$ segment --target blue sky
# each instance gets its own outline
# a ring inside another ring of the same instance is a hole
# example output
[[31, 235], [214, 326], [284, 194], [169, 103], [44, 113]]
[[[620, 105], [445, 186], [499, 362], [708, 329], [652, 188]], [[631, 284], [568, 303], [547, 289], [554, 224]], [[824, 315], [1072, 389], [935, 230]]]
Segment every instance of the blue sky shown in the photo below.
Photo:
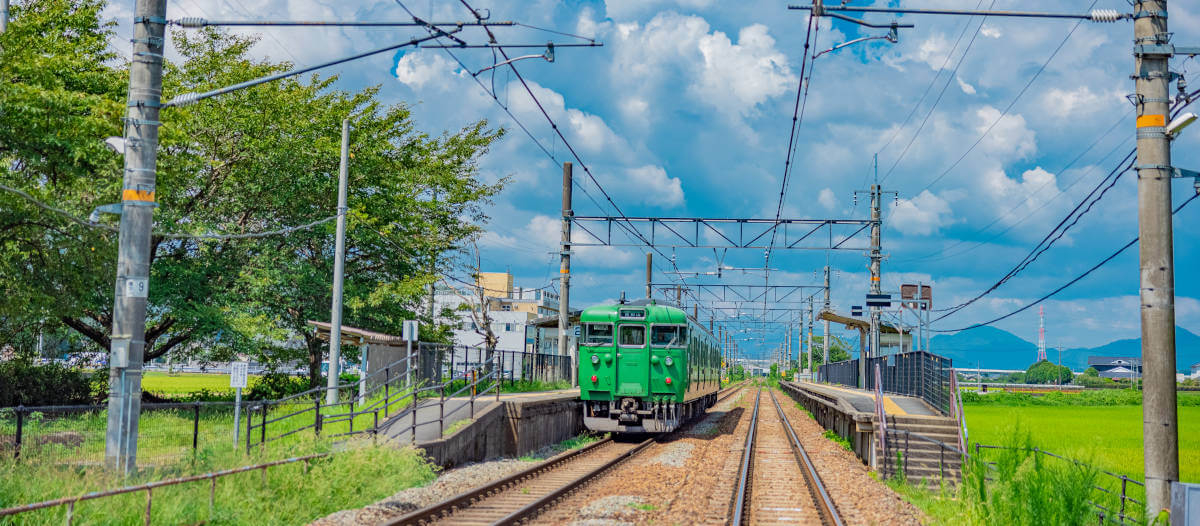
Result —
[[[877, 40], [825, 54], [815, 62], [783, 215], [792, 218], [866, 218], [867, 208], [851, 196], [870, 183], [873, 155], [878, 153], [882, 185], [900, 196], [884, 203], [884, 288], [918, 280], [933, 284], [936, 306], [949, 306], [976, 295], [1008, 271], [1133, 147], [1131, 56], [1132, 23], [1081, 24], [1028, 90], [1017, 96], [1076, 23], [1069, 21], [951, 17], [907, 15], [898, 45]], [[804, 44], [806, 12], [787, 10], [785, 1], [718, 2], [714, 0], [572, 2], [475, 0], [494, 17], [594, 37], [605, 47], [558, 49], [556, 63], [524, 59], [517, 66], [589, 168], [628, 216], [774, 217]], [[485, 118], [512, 131], [480, 164], [487, 178], [512, 180], [490, 211], [489, 233], [479, 242], [487, 270], [512, 269], [520, 286], [541, 287], [556, 277], [561, 161], [572, 160], [522, 88], [503, 70], [482, 77], [556, 159], [550, 159], [444, 52], [426, 49], [364, 60], [333, 70], [347, 89], [380, 84], [384, 100], [412, 105], [419, 128], [435, 134]], [[1077, 226], [1017, 278], [934, 327], [950, 329], [993, 318], [1037, 298], [1088, 268], [1136, 235], [1136, 178], [1128, 173]], [[1050, 346], [1091, 346], [1138, 335], [1137, 254], [1133, 249], [1045, 304]], [[170, 2], [169, 18], [404, 19], [404, 12], [392, 1], [335, 2], [311, 0], [182, 0]], [[271, 29], [254, 51], [263, 56], [307, 65], [408, 38], [416, 30]], [[644, 248], [579, 249], [573, 262], [572, 304], [580, 307], [643, 291]], [[829, 259], [834, 271], [834, 305], [842, 310], [860, 303], [869, 281], [862, 252], [775, 251], [771, 284], [816, 284], [815, 272]], [[1178, 324], [1200, 333], [1200, 283], [1196, 225], [1200, 224], [1200, 204], [1176, 215], [1176, 301]], [[1179, 45], [1200, 45], [1200, 9], [1176, 0], [1171, 6], [1170, 27]], [[882, 32], [822, 18], [814, 49]], [[1084, 12], [1090, 1], [995, 0], [993, 8]], [[408, 6], [431, 19], [465, 19], [469, 15], [456, 1], [413, 0]], [[1174, 164], [1200, 170], [1200, 130], [1188, 130], [1175, 142]], [[569, 37], [523, 28], [497, 29], [503, 42], [571, 42]], [[715, 268], [712, 250], [676, 250], [680, 270], [707, 272]], [[1036, 308], [997, 324], [1028, 340], [1037, 340]], [[729, 252], [724, 264], [739, 267], [763, 266], [762, 251]], [[492, 63], [490, 51], [458, 51], [458, 56], [474, 71]], [[608, 215], [612, 208], [596, 206], [576, 191], [578, 215]], [[976, 2], [905, 1], [907, 7], [974, 7]], [[127, 35], [132, 1], [109, 7]], [[1192, 80], [1200, 63], [1174, 59], [1172, 67]], [[727, 276], [724, 283], [762, 283], [762, 273]], [[1174, 182], [1176, 204], [1193, 192], [1191, 180]], [[1097, 0], [1094, 7], [1129, 11], [1125, 0]], [[465, 32], [471, 41], [483, 41], [480, 31]], [[589, 180], [584, 188], [600, 198]], [[983, 135], [977, 147], [954, 164]]]

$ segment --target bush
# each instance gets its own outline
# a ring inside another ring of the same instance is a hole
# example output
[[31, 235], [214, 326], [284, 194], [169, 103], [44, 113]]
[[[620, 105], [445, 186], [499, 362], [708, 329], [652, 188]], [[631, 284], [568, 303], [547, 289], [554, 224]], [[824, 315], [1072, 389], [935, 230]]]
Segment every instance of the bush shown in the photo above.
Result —
[[270, 372], [260, 377], [245, 395], [248, 400], [275, 400], [303, 392], [309, 389], [308, 379], [301, 377], [296, 377], [276, 372]]
[[0, 383], [3, 387], [0, 391], [0, 407], [51, 405], [85, 405], [93, 402], [93, 392], [102, 392], [108, 381], [104, 372], [91, 373], [54, 362], [42, 365], [34, 364], [30, 359], [18, 358], [12, 360], [0, 362]]

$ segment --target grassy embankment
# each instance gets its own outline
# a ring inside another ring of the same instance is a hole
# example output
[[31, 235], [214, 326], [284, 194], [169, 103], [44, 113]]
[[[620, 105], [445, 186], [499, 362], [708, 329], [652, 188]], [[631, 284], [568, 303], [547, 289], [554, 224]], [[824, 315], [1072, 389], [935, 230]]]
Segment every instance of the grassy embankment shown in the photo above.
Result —
[[[406, 488], [426, 483], [434, 477], [434, 469], [417, 450], [386, 445], [375, 446], [366, 440], [354, 440], [348, 445], [339, 445], [333, 455], [313, 461], [307, 471], [303, 462], [273, 467], [264, 476], [260, 470], [219, 478], [216, 484], [215, 506], [209, 511], [209, 481], [194, 482], [153, 490], [152, 522], [156, 524], [302, 524], [339, 510], [363, 506]], [[194, 458], [145, 470], [129, 478], [120, 478], [99, 467], [77, 467], [2, 460], [0, 464], [0, 508], [119, 487], [259, 463], [281, 458], [334, 451], [331, 441], [308, 439], [284, 446], [276, 445], [250, 455], [227, 448], [204, 448]], [[145, 513], [146, 497], [145, 491], [77, 503], [74, 510], [75, 524], [140, 524]], [[57, 507], [0, 519], [0, 524], [52, 524], [65, 522], [66, 507]]]
[[[1053, 393], [1039, 398], [1025, 394], [965, 395], [964, 406], [972, 443], [1039, 448], [1086, 463], [1086, 467], [1044, 456], [1011, 451], [983, 450], [982, 459], [996, 463], [1000, 471], [991, 470], [992, 481], [983, 482], [981, 466], [968, 466], [963, 486], [934, 493], [896, 480], [888, 482], [902, 495], [926, 512], [935, 524], [1007, 524], [1018, 523], [1069, 524], [1095, 520], [1095, 509], [1078, 504], [1090, 499], [1116, 510], [1120, 504], [1090, 487], [1097, 485], [1119, 492], [1120, 481], [1096, 471], [1102, 469], [1137, 480], [1143, 480], [1141, 394], [1135, 391], [1090, 391], [1075, 394]], [[1200, 394], [1180, 393], [1179, 421], [1181, 478], [1185, 481], [1200, 481]], [[1144, 501], [1144, 493], [1139, 486], [1129, 484], [1129, 495]], [[1126, 512], [1137, 515], [1141, 511], [1130, 508]]]

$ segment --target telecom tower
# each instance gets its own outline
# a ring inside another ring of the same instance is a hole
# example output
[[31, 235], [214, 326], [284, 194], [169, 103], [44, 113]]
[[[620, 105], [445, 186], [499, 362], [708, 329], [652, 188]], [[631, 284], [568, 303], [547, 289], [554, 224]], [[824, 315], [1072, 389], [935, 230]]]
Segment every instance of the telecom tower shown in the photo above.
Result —
[[1047, 360], [1045, 337], [1044, 316], [1044, 307], [1039, 305], [1039, 324], [1038, 347], [1038, 355], [1037, 362]]

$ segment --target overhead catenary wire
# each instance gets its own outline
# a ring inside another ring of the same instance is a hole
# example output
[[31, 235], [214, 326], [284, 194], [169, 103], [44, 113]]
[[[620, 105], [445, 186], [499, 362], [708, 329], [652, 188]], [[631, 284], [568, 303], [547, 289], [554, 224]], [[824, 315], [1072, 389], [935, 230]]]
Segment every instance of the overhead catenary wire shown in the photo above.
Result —
[[[1006, 314], [987, 321], [956, 329], [947, 330], [943, 329], [930, 329], [934, 332], [943, 333], [960, 332], [993, 324], [1013, 316], [1041, 303], [1075, 284], [1114, 259], [1126, 250], [1136, 244], [1140, 238], [1136, 237], [1083, 273], [1047, 294], [1034, 301]], [[1193, 195], [1175, 208], [1171, 214], [1176, 214], [1198, 197], [1200, 197], [1200, 192]]]

